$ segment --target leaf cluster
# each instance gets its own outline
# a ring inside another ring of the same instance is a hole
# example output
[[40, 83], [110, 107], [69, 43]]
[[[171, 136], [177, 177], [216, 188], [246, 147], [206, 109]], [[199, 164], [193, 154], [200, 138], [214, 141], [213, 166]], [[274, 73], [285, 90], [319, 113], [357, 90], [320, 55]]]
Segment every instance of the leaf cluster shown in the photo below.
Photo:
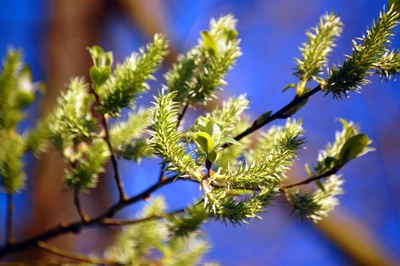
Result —
[[209, 31], [201, 31], [202, 38], [197, 45], [193, 48], [185, 55], [180, 55], [177, 62], [165, 76], [167, 81], [166, 85], [169, 92], [177, 92], [174, 100], [183, 106], [188, 105], [200, 104], [205, 105], [211, 98], [215, 97], [215, 93], [225, 82], [223, 79], [226, 73], [232, 66], [240, 55], [239, 42], [237, 38], [236, 21], [230, 14], [217, 20], [211, 20]]
[[119, 117], [121, 108], [131, 107], [137, 97], [148, 89], [147, 80], [155, 78], [152, 75], [157, 69], [166, 53], [167, 43], [163, 36], [159, 35], [155, 35], [153, 42], [147, 45], [145, 49], [140, 49], [140, 53], [134, 53], [121, 64], [117, 65], [115, 70], [108, 78], [106, 82], [96, 90], [96, 92], [100, 100], [99, 105], [99, 110], [104, 114], [108, 114], [114, 117]]
[[[170, 233], [171, 228], [175, 230], [178, 228], [168, 226], [169, 222], [153, 220], [148, 220], [139, 224], [135, 224], [124, 228], [123, 233], [119, 234], [114, 243], [106, 250], [106, 257], [111, 260], [126, 265], [195, 265], [199, 263], [202, 256], [209, 248], [208, 243], [201, 239], [199, 235], [193, 232], [193, 227], [190, 231], [186, 229], [184, 233], [181, 231]], [[166, 206], [164, 201], [161, 197], [157, 197], [150, 202], [143, 211], [141, 218], [144, 219], [151, 217], [160, 217], [164, 215]]]
[[[112, 218], [116, 212], [129, 205], [147, 198], [156, 190], [177, 180], [197, 183], [202, 191], [194, 204], [168, 214], [163, 200], [157, 198], [148, 205], [141, 216], [134, 219], [106, 252], [108, 258], [122, 264], [152, 265], [157, 264], [185, 265], [196, 264], [208, 247], [204, 241], [199, 240], [198, 230], [205, 221], [212, 219], [235, 225], [244, 224], [260, 216], [277, 196], [284, 192], [294, 211], [301, 219], [308, 218], [315, 222], [328, 214], [338, 203], [337, 197], [342, 193], [343, 178], [337, 172], [352, 160], [370, 151], [371, 140], [354, 124], [341, 119], [343, 130], [337, 133], [335, 141], [319, 153], [316, 164], [305, 167], [309, 177], [293, 184], [285, 184], [286, 175], [306, 143], [301, 119], [290, 118], [305, 106], [312, 95], [322, 90], [326, 94], [332, 93], [335, 98], [347, 96], [349, 91], [359, 91], [360, 86], [367, 83], [366, 77], [376, 73], [387, 79], [398, 74], [400, 62], [399, 52], [388, 48], [400, 15], [393, 7], [383, 12], [366, 35], [353, 42], [353, 52], [343, 63], [326, 71], [327, 77], [323, 78], [325, 68], [328, 64], [327, 58], [335, 45], [335, 39], [341, 34], [343, 25], [334, 13], [323, 15], [317, 25], [306, 33], [308, 39], [300, 48], [301, 56], [296, 62], [295, 75], [299, 80], [297, 84], [290, 84], [285, 88], [296, 88], [296, 93], [292, 101], [278, 111], [266, 111], [251, 123], [245, 113], [250, 103], [245, 95], [230, 98], [211, 112], [199, 115], [193, 124], [184, 129], [181, 125], [188, 109], [207, 104], [225, 84], [225, 76], [241, 53], [235, 19], [230, 15], [211, 21], [210, 29], [202, 31], [197, 45], [184, 55], [180, 55], [177, 61], [165, 75], [165, 85], [154, 99], [153, 106], [147, 110], [136, 108], [136, 99], [149, 90], [149, 83], [167, 52], [167, 42], [162, 35], [156, 35], [151, 43], [113, 68], [113, 54], [96, 45], [87, 49], [94, 62], [89, 71], [91, 83], [87, 83], [83, 78], [72, 78], [52, 113], [40, 119], [34, 129], [21, 133], [17, 131], [18, 124], [24, 117], [24, 110], [33, 100], [38, 87], [32, 82], [29, 71], [21, 62], [20, 53], [10, 50], [4, 62], [0, 78], [0, 150], [0, 183], [2, 190], [10, 195], [19, 191], [23, 186], [25, 176], [22, 159], [25, 151], [43, 152], [48, 138], [65, 159], [65, 186], [73, 191], [74, 203], [82, 221], [43, 235], [44, 239], [54, 233], [74, 232], [86, 226], [116, 224], [124, 222]], [[79, 201], [79, 192], [96, 187], [99, 174], [105, 171], [105, 164], [111, 160], [115, 183], [119, 192], [120, 200], [103, 214], [93, 218], [86, 215]], [[124, 158], [138, 164], [145, 157], [157, 158], [161, 163], [160, 176], [157, 182], [139, 194], [129, 197], [125, 194], [118, 168], [118, 158]], [[272, 127], [251, 140], [248, 136], [276, 119], [286, 119], [286, 124]], [[315, 182], [316, 189], [304, 193], [299, 186]], [[14, 245], [10, 243], [6, 248], [14, 248], [43, 239], [39, 238]], [[308, 82], [319, 83], [313, 90], [307, 87]]]
[[[43, 127], [44, 123], [40, 123], [34, 128], [29, 131], [19, 132], [18, 127], [19, 123], [25, 118], [25, 109], [35, 100], [35, 94], [39, 89], [39, 84], [34, 84], [28, 67], [22, 63], [21, 54], [18, 50], [9, 49], [3, 64], [3, 68], [0, 74], [0, 176], [0, 186], [1, 190], [10, 195], [18, 192], [24, 187], [25, 177], [23, 158], [24, 152], [31, 151], [38, 152], [43, 149], [45, 139], [49, 131], [47, 127]], [[40, 135], [34, 133], [40, 131]]]
[[[314, 180], [318, 188], [311, 192], [300, 192], [298, 185], [292, 189], [286, 191], [286, 195], [288, 199], [293, 205], [293, 212], [297, 214], [301, 219], [308, 218], [316, 222], [328, 214], [338, 203], [337, 196], [343, 193], [342, 187], [343, 181], [340, 175], [335, 175], [336, 172], [351, 160], [360, 156], [372, 150], [369, 145], [372, 141], [364, 134], [359, 133], [359, 127], [351, 122], [340, 119], [343, 126], [342, 132], [336, 132], [335, 142], [326, 144], [325, 149], [321, 150], [318, 156], [317, 164], [313, 166], [313, 170], [306, 164], [306, 169], [309, 175], [309, 181]], [[326, 177], [324, 180], [317, 177]]]
[[324, 87], [326, 94], [332, 93], [334, 97], [339, 99], [343, 96], [348, 97], [348, 91], [360, 92], [361, 86], [370, 82], [365, 78], [374, 74], [370, 70], [376, 68], [378, 74], [383, 75], [387, 78], [391, 75], [395, 75], [398, 64], [398, 58], [394, 57], [395, 53], [389, 51], [390, 39], [394, 36], [393, 29], [399, 22], [400, 13], [395, 10], [392, 5], [386, 13], [385, 9], [381, 12], [377, 22], [373, 22], [371, 29], [368, 29], [365, 35], [353, 41], [353, 50], [351, 55], [347, 57], [342, 65], [332, 67], [328, 74], [328, 78]]

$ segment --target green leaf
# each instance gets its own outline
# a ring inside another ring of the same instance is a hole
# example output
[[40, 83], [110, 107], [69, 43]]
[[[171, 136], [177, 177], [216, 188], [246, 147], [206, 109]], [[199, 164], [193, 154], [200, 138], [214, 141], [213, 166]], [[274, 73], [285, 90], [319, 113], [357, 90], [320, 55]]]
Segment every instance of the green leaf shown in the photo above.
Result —
[[340, 151], [339, 157], [342, 165], [346, 164], [349, 161], [362, 155], [369, 143], [369, 139], [368, 139], [367, 135], [363, 134], [360, 133], [348, 139], [343, 146]]
[[291, 83], [287, 84], [284, 88], [282, 92], [284, 92], [289, 89], [294, 88], [296, 88], [296, 84], [294, 83]]
[[204, 131], [209, 134], [212, 138], [215, 143], [219, 142], [222, 133], [220, 128], [214, 119], [210, 119], [207, 124]]
[[109, 67], [99, 68], [101, 67], [92, 66], [90, 69], [90, 76], [92, 80], [97, 86], [101, 86], [102, 85], [106, 82], [109, 77], [111, 73], [111, 68]]
[[324, 162], [326, 167], [328, 168], [332, 168], [335, 164], [336, 160], [337, 161], [335, 157], [333, 157], [329, 156], [325, 158]]
[[112, 65], [113, 61], [113, 56], [112, 52], [104, 52], [104, 50], [99, 46], [93, 46], [89, 48], [87, 48], [87, 49], [93, 60], [94, 66], [101, 68], [109, 67]]
[[201, 35], [204, 42], [204, 45], [208, 52], [212, 55], [216, 55], [218, 50], [217, 49], [217, 44], [215, 40], [211, 34], [207, 31], [201, 31]]
[[196, 119], [195, 126], [201, 131], [206, 131], [206, 126], [209, 121], [206, 117], [202, 116], [200, 116]]
[[207, 156], [213, 151], [215, 144], [214, 146], [214, 142], [212, 138], [208, 133], [204, 132], [198, 132], [193, 134], [193, 138], [200, 147], [207, 155]]

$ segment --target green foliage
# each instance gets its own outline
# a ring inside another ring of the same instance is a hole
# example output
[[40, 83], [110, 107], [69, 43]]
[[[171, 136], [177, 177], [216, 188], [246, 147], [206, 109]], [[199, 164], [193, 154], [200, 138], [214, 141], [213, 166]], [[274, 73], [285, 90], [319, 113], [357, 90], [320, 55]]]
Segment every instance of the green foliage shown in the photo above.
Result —
[[293, 205], [293, 210], [299, 217], [302, 220], [306, 218], [310, 219], [315, 222], [317, 222], [327, 215], [334, 207], [338, 205], [337, 196], [343, 193], [342, 187], [343, 181], [340, 176], [334, 175], [330, 175], [325, 181], [321, 182], [318, 189], [312, 192], [300, 193], [298, 188], [287, 191], [287, 196], [290, 201]]
[[8, 130], [14, 128], [19, 121], [23, 118], [22, 111], [16, 106], [17, 104], [15, 100], [16, 99], [16, 95], [18, 83], [18, 76], [22, 68], [21, 57], [20, 53], [13, 50], [9, 50], [5, 60], [3, 62], [3, 69], [0, 76], [0, 129]]
[[[106, 256], [113, 261], [126, 265], [198, 265], [202, 256], [208, 249], [208, 244], [204, 241], [200, 239], [199, 235], [191, 232], [178, 237], [175, 233], [169, 233], [169, 228], [165, 222], [153, 220], [148, 220], [141, 223], [128, 226], [117, 237], [114, 244], [107, 249]], [[143, 211], [142, 218], [157, 217], [162, 216], [165, 212], [165, 204], [163, 198], [155, 198]]]
[[64, 151], [64, 154], [69, 161], [73, 166], [71, 170], [67, 169], [66, 172], [66, 185], [76, 190], [83, 190], [87, 188], [94, 188], [96, 185], [98, 174], [104, 171], [103, 166], [108, 159], [110, 155], [107, 144], [104, 140], [100, 139], [96, 139], [89, 143], [82, 142], [74, 149], [70, 148]]
[[98, 174], [104, 171], [103, 165], [108, 159], [110, 154], [107, 144], [98, 132], [99, 128], [96, 120], [91, 113], [91, 108], [94, 103], [94, 98], [89, 92], [88, 85], [84, 83], [83, 79], [76, 78], [71, 80], [67, 92], [60, 97], [58, 101], [58, 105], [54, 111], [54, 122], [49, 125], [51, 130], [51, 138], [55, 146], [64, 156], [67, 164], [65, 181], [67, 186], [76, 190], [82, 190], [95, 187], [97, 180]]
[[395, 76], [399, 71], [400, 73], [400, 52], [398, 49], [396, 52], [392, 51], [385, 52], [382, 56], [377, 59], [373, 66], [374, 66], [376, 73], [380, 75], [381, 78], [384, 77], [388, 80], [392, 76], [396, 77]]
[[110, 130], [110, 140], [113, 151], [119, 156], [128, 160], [140, 162], [143, 157], [152, 157], [152, 150], [147, 144], [145, 140], [144, 140], [147, 127], [150, 125], [150, 111], [141, 109], [136, 113], [130, 113], [128, 119], [124, 121], [116, 123]]
[[352, 122], [348, 122], [344, 119], [340, 119], [341, 124], [342, 123], [343, 127], [342, 131], [336, 133], [335, 142], [332, 144], [328, 143], [324, 149], [319, 152], [317, 164], [313, 166], [314, 171], [308, 173], [311, 175], [319, 175], [325, 173], [331, 169], [340, 168], [350, 160], [360, 156], [364, 154], [369, 151], [373, 151], [373, 148], [367, 146], [373, 142], [365, 135], [359, 133], [359, 127]]
[[326, 66], [327, 61], [327, 57], [332, 50], [333, 50], [335, 37], [339, 37], [341, 34], [343, 25], [341, 22], [339, 17], [332, 13], [330, 14], [326, 14], [321, 17], [318, 25], [310, 31], [307, 32], [308, 41], [304, 43], [301, 49], [303, 59], [296, 59], [297, 65], [295, 75], [300, 78], [300, 82], [297, 86], [297, 95], [301, 95], [304, 91], [306, 82], [311, 79], [322, 81], [317, 75], [322, 74], [322, 68]]
[[181, 137], [176, 128], [178, 120], [178, 104], [173, 100], [176, 93], [169, 93], [161, 92], [158, 97], [155, 97], [156, 101], [155, 106], [151, 109], [152, 115], [152, 124], [150, 133], [152, 137], [149, 139], [148, 143], [153, 149], [155, 154], [162, 158], [164, 163], [168, 163], [167, 169], [172, 172], [177, 172], [181, 177], [194, 178], [194, 180], [201, 180], [201, 173], [196, 170], [198, 168], [192, 158], [191, 154], [188, 153], [180, 139]]
[[306, 164], [306, 169], [311, 179], [321, 176], [327, 176], [325, 180], [316, 180], [317, 190], [310, 192], [301, 193], [298, 187], [287, 191], [286, 195], [293, 205], [293, 210], [301, 219], [308, 218], [316, 222], [328, 214], [338, 203], [337, 196], [343, 193], [341, 186], [343, 182], [340, 175], [334, 173], [341, 168], [351, 160], [373, 150], [368, 146], [372, 141], [364, 134], [359, 133], [359, 127], [351, 122], [340, 119], [343, 126], [342, 132], [337, 132], [334, 144], [328, 143], [324, 149], [320, 151], [317, 164], [313, 168], [313, 172]]
[[[240, 145], [240, 143], [229, 137], [222, 138], [222, 132], [220, 127], [217, 123], [213, 118], [209, 119], [201, 116], [197, 120], [194, 127], [200, 131], [194, 133], [192, 132], [188, 132], [187, 135], [189, 139], [193, 139], [198, 146], [200, 150], [196, 152], [197, 156], [196, 160], [199, 162], [206, 162], [213, 163], [218, 160], [222, 153], [222, 145], [223, 147], [226, 143]], [[204, 157], [205, 161], [201, 159]]]
[[212, 216], [216, 220], [228, 224], [236, 225], [247, 224], [254, 218], [260, 218], [259, 213], [265, 212], [265, 208], [269, 206], [271, 202], [278, 194], [277, 186], [271, 185], [270, 186], [254, 192], [242, 190], [216, 189], [207, 193], [204, 198], [204, 205], [206, 209]]
[[173, 215], [169, 217], [168, 229], [170, 233], [174, 236], [181, 237], [186, 237], [200, 229], [202, 223], [206, 221], [210, 216], [208, 212], [204, 208], [201, 204], [195, 204], [185, 210], [185, 214], [181, 214]]
[[[3, 68], [0, 74], [0, 168], [0, 186], [2, 191], [8, 194], [14, 194], [24, 187], [24, 183], [26, 175], [23, 170], [24, 164], [22, 159], [25, 152], [29, 149], [39, 152], [43, 145], [42, 137], [33, 133], [42, 130], [40, 124], [27, 135], [17, 132], [18, 123], [22, 121], [25, 117], [24, 108], [30, 105], [35, 100], [35, 93], [38, 88], [32, 83], [32, 79], [30, 71], [28, 67], [23, 65], [21, 58], [21, 53], [10, 48], [3, 63]], [[43, 132], [48, 130], [43, 129]]]
[[110, 77], [111, 73], [111, 68], [113, 61], [113, 54], [110, 52], [104, 52], [104, 51], [101, 47], [97, 46], [92, 46], [94, 47], [88, 48], [88, 50], [93, 60], [94, 65], [90, 69], [90, 76], [93, 82], [95, 92], [97, 93], [100, 88], [107, 80]]
[[[134, 53], [122, 64], [118, 64], [114, 71], [107, 80], [103, 86], [98, 86], [103, 83], [102, 79], [107, 75], [103, 73], [99, 73], [100, 84], [96, 83], [96, 92], [100, 100], [99, 105], [100, 111], [104, 114], [108, 114], [114, 117], [119, 116], [121, 108], [134, 106], [134, 101], [141, 93], [145, 92], [148, 88], [146, 80], [153, 79], [152, 73], [156, 71], [166, 53], [167, 42], [162, 35], [155, 35], [153, 42], [147, 45], [145, 49], [140, 49], [140, 53]], [[95, 62], [98, 56], [92, 52], [93, 59]], [[106, 59], [106, 65], [104, 69], [107, 69], [110, 60]], [[103, 55], [107, 58], [112, 56]], [[95, 65], [96, 69], [100, 67]], [[97, 51], [100, 53], [103, 51]]]
[[54, 122], [50, 124], [50, 128], [52, 131], [52, 137], [57, 149], [62, 152], [78, 143], [82, 141], [90, 141], [97, 133], [98, 126], [96, 120], [90, 113], [90, 109], [94, 102], [94, 97], [90, 93], [87, 85], [82, 78], [73, 78], [67, 88], [67, 92], [63, 94], [58, 100], [58, 105], [54, 111]]
[[52, 122], [53, 116], [49, 115], [41, 119], [37, 122], [36, 127], [26, 133], [26, 144], [27, 148], [34, 152], [35, 155], [37, 156], [41, 153], [45, 152], [48, 143], [47, 141], [51, 135], [50, 124]]
[[18, 135], [12, 134], [7, 134], [4, 130], [0, 130], [0, 137], [2, 140], [0, 143], [0, 184], [3, 191], [8, 194], [13, 194], [19, 191], [24, 185], [25, 174], [23, 168], [22, 157], [25, 151], [24, 141], [22, 137]]
[[209, 31], [202, 31], [202, 37], [197, 46], [191, 49], [186, 56], [182, 55], [178, 57], [178, 61], [166, 75], [168, 92], [177, 92], [174, 100], [178, 102], [183, 106], [188, 105], [200, 104], [205, 105], [211, 98], [215, 97], [215, 93], [225, 82], [222, 78], [235, 62], [240, 55], [239, 42], [237, 38], [236, 21], [231, 15], [227, 15], [216, 21], [212, 19]]
[[[129, 224], [106, 251], [107, 258], [116, 264], [145, 265], [196, 265], [209, 246], [199, 238], [202, 223], [212, 219], [236, 226], [248, 223], [259, 216], [280, 194], [285, 194], [295, 213], [302, 219], [307, 218], [315, 222], [326, 216], [338, 203], [338, 197], [342, 192], [343, 179], [337, 172], [354, 159], [370, 151], [371, 140], [354, 124], [341, 119], [343, 130], [337, 133], [334, 143], [329, 143], [319, 154], [315, 165], [306, 167], [308, 177], [294, 184], [283, 184], [287, 172], [305, 144], [302, 120], [290, 118], [306, 105], [312, 95], [322, 90], [326, 94], [332, 93], [335, 98], [347, 96], [349, 91], [359, 91], [373, 72], [387, 79], [399, 73], [400, 59], [399, 52], [389, 48], [390, 41], [400, 16], [392, 6], [387, 12], [383, 11], [366, 35], [354, 41], [352, 55], [347, 57], [342, 65], [333, 66], [324, 81], [324, 69], [328, 64], [327, 57], [333, 49], [335, 38], [341, 34], [342, 24], [337, 16], [332, 13], [322, 16], [317, 26], [306, 33], [308, 38], [301, 48], [301, 59], [296, 59], [296, 75], [299, 79], [298, 84], [290, 84], [284, 88], [296, 88], [296, 94], [291, 102], [276, 112], [267, 110], [251, 123], [245, 113], [249, 103], [244, 95], [230, 98], [211, 112], [199, 115], [193, 124], [186, 129], [181, 128], [187, 109], [206, 104], [225, 83], [223, 79], [240, 54], [236, 20], [230, 15], [211, 21], [210, 28], [201, 32], [199, 43], [185, 55], [179, 55], [177, 62], [165, 75], [166, 84], [154, 99], [153, 106], [147, 110], [135, 110], [135, 100], [148, 90], [148, 82], [166, 54], [167, 41], [160, 35], [155, 36], [153, 42], [113, 68], [113, 55], [98, 46], [87, 48], [94, 62], [89, 71], [92, 84], [86, 84], [83, 78], [72, 78], [65, 93], [61, 95], [53, 112], [39, 120], [35, 127], [21, 133], [16, 131], [18, 124], [24, 117], [23, 109], [33, 102], [38, 86], [34, 84], [28, 68], [22, 64], [19, 52], [11, 50], [7, 54], [0, 77], [0, 184], [2, 191], [10, 195], [19, 191], [24, 185], [23, 155], [30, 150], [36, 155], [44, 151], [49, 139], [65, 159], [65, 186], [73, 191], [74, 203], [82, 221], [55, 229], [55, 233], [44, 233], [42, 237], [77, 231], [88, 226], [99, 226]], [[146, 207], [141, 216], [125, 223], [113, 217], [116, 212], [129, 205], [148, 198], [154, 191], [177, 180], [197, 183], [202, 191], [195, 202], [179, 210], [167, 214], [164, 200], [157, 198]], [[145, 157], [157, 158], [162, 165], [157, 182], [140, 193], [130, 197], [125, 194], [118, 168], [118, 158], [124, 158], [138, 164]], [[97, 186], [98, 177], [110, 159], [120, 200], [96, 217], [87, 216], [80, 203], [78, 193]], [[287, 119], [284, 125], [271, 127], [254, 139], [245, 138], [263, 126], [277, 119]], [[314, 182], [317, 188], [306, 193], [299, 186]], [[309, 89], [306, 84], [311, 81], [319, 83], [315, 89]], [[27, 246], [38, 242], [39, 238], [20, 243]], [[124, 108], [132, 108], [125, 119], [121, 114]], [[18, 245], [8, 241], [6, 248], [14, 249]]]
[[[353, 50], [352, 55], [347, 57], [343, 65], [334, 66], [328, 74], [329, 74], [328, 78], [324, 87], [326, 94], [332, 93], [334, 97], [339, 99], [343, 96], [348, 97], [348, 91], [360, 92], [360, 86], [368, 83], [369, 81], [365, 78], [374, 74], [368, 70], [380, 65], [382, 55], [389, 52], [388, 47], [390, 43], [390, 39], [394, 34], [393, 29], [398, 23], [400, 16], [400, 14], [391, 7], [387, 12], [382, 11], [376, 23], [374, 22], [370, 30], [367, 30], [366, 36], [362, 36], [358, 41], [353, 41]], [[393, 66], [399, 65], [395, 58], [386, 56], [386, 66], [382, 64], [382, 72], [385, 76], [394, 75]]]
[[236, 170], [230, 169], [228, 170], [232, 175], [228, 181], [233, 187], [236, 182], [245, 186], [241, 188], [257, 188], [257, 186], [263, 187], [269, 184], [277, 182], [278, 183], [285, 178], [285, 172], [290, 169], [291, 166], [299, 151], [304, 143], [304, 138], [302, 137], [303, 129], [301, 125], [301, 121], [297, 121], [288, 119], [286, 125], [273, 127], [267, 132], [262, 134], [257, 145], [257, 148], [248, 154], [248, 160], [254, 161], [250, 164], [239, 164], [239, 166]]

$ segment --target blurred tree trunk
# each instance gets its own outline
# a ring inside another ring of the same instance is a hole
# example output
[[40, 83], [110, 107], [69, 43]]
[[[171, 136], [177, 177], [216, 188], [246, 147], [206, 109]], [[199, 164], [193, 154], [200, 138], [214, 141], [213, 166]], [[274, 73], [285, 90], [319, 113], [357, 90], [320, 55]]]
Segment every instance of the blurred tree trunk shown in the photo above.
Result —
[[[45, 114], [52, 110], [56, 104], [56, 100], [71, 78], [75, 76], [86, 76], [92, 63], [86, 47], [98, 43], [99, 30], [104, 1], [93, 0], [75, 1], [52, 1], [51, 22], [48, 29], [47, 64], [47, 90], [42, 102], [40, 113]], [[42, 155], [36, 166], [33, 182], [33, 193], [32, 198], [34, 211], [31, 222], [26, 226], [24, 236], [30, 236], [37, 235], [46, 229], [56, 226], [62, 221], [70, 222], [80, 219], [74, 207], [71, 193], [63, 190], [64, 163], [62, 157], [50, 146], [49, 152]], [[93, 194], [86, 198], [84, 205], [91, 208], [95, 208], [107, 206], [108, 198], [104, 182], [100, 182], [102, 186]], [[77, 236], [69, 235], [48, 241], [56, 246], [68, 250], [73, 250]], [[23, 256], [27, 258], [39, 259], [44, 257], [48, 258], [50, 254], [36, 251]], [[100, 245], [102, 240], [96, 239], [96, 243]], [[87, 236], [84, 241], [91, 240]], [[86, 201], [90, 199], [89, 206]]]

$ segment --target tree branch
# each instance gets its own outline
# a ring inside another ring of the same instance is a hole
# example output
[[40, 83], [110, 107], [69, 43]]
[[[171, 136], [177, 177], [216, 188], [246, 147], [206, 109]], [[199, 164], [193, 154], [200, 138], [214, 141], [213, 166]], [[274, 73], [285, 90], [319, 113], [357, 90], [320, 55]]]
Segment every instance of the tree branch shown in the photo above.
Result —
[[324, 178], [337, 173], [340, 169], [341, 168], [334, 168], [322, 174], [318, 175], [311, 176], [307, 178], [300, 181], [284, 185], [282, 185], [280, 189], [283, 190], [297, 186], [302, 185], [304, 185], [317, 180]]
[[13, 214], [14, 208], [13, 199], [13, 195], [10, 193], [8, 193], [7, 196], [7, 209], [6, 228], [7, 226], [6, 242], [7, 244], [11, 244], [14, 242], [13, 233]]
[[[234, 139], [238, 141], [243, 138], [259, 129], [263, 127], [269, 123], [277, 119], [282, 119], [292, 116], [285, 113], [300, 104], [305, 100], [306, 100], [316, 93], [322, 90], [322, 88], [320, 84], [313, 89], [301, 96], [295, 96], [292, 101], [282, 108], [270, 116], [261, 123], [258, 123], [258, 119], [262, 117], [260, 117], [254, 121], [252, 126], [248, 128], [234, 138]], [[223, 148], [227, 148], [228, 146], [233, 145], [231, 143], [227, 143], [222, 146]]]
[[98, 258], [92, 258], [83, 256], [79, 254], [61, 249], [53, 246], [43, 241], [38, 241], [37, 246], [40, 248], [59, 256], [66, 258], [75, 260], [81, 262], [91, 263], [94, 264], [115, 265], [120, 265], [119, 263], [102, 259]]
[[185, 212], [186, 208], [181, 209], [177, 210], [167, 213], [163, 215], [153, 215], [148, 217], [130, 220], [120, 220], [109, 218], [104, 219], [101, 224], [103, 226], [122, 226], [135, 224], [140, 223], [146, 221], [157, 219], [162, 219], [172, 215]]
[[[127, 197], [124, 191], [122, 182], [119, 173], [117, 160], [113, 152], [113, 150], [110, 139], [109, 132], [105, 115], [99, 113], [101, 117], [100, 120], [105, 133], [105, 140], [109, 149], [111, 155], [110, 157], [114, 175], [114, 177], [117, 187], [119, 195], [119, 198], [120, 202], [126, 201]], [[96, 93], [94, 89], [93, 88], [92, 92], [95, 97], [96, 103], [98, 106], [100, 103], [100, 99], [98, 94]]]
[[89, 218], [84, 212], [81, 206], [78, 193], [79, 193], [79, 191], [74, 189], [73, 192], [74, 203], [80, 217], [83, 223], [86, 223], [89, 219]]
[[111, 154], [110, 159], [111, 157], [111, 162], [114, 174], [114, 178], [116, 183], [119, 194], [119, 198], [120, 202], [126, 201], [127, 197], [124, 191], [122, 182], [119, 173], [117, 160], [114, 154], [109, 135], [109, 132], [105, 116], [101, 114], [101, 119], [102, 125], [105, 131], [105, 139], [106, 141]]
[[175, 181], [177, 179], [176, 175], [156, 183], [142, 192], [124, 201], [120, 201], [113, 205], [109, 208], [102, 214], [96, 217], [85, 222], [81, 221], [71, 223], [63, 222], [58, 226], [32, 238], [22, 241], [18, 243], [6, 243], [8, 244], [0, 249], [0, 259], [8, 254], [22, 250], [30, 246], [38, 245], [38, 241], [43, 241], [62, 235], [70, 233], [79, 233], [83, 229], [101, 224], [106, 218], [110, 218], [114, 216], [116, 212], [134, 203], [144, 199], [148, 197], [151, 193], [162, 187]]

